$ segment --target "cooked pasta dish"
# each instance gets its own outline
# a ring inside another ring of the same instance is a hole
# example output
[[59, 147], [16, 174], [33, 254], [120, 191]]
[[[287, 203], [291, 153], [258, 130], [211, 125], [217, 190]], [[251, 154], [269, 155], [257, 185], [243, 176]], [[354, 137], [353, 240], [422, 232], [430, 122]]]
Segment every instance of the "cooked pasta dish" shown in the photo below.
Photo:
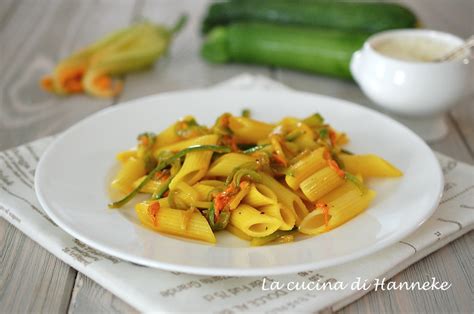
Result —
[[251, 119], [249, 111], [244, 110], [240, 116], [223, 113], [211, 128], [201, 125], [191, 116], [184, 117], [158, 134], [146, 133], [138, 135], [138, 143], [135, 148], [118, 153], [117, 158], [121, 166], [111, 184], [111, 188], [124, 194], [123, 198], [110, 204], [110, 208], [118, 208], [133, 200], [138, 193], [147, 195], [147, 200], [135, 203], [135, 211], [142, 224], [153, 230], [192, 239], [216, 243], [215, 233], [224, 229], [256, 246], [271, 243], [280, 243], [292, 241], [299, 235], [318, 235], [344, 224], [368, 208], [377, 193], [367, 187], [364, 181], [371, 177], [398, 177], [402, 175], [401, 171], [380, 157], [372, 154], [356, 155], [342, 148], [349, 140], [346, 134], [338, 131], [325, 122], [320, 113], [301, 119], [287, 116], [275, 124]]

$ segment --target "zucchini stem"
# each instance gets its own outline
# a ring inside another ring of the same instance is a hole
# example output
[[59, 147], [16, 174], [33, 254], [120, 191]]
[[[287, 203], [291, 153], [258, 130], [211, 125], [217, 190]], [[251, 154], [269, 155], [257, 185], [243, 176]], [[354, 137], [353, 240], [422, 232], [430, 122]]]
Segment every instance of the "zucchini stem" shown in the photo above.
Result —
[[188, 20], [188, 16], [184, 14], [183, 14], [179, 17], [178, 21], [175, 24], [170, 30], [171, 34], [175, 35], [180, 32], [182, 28], [186, 25]]

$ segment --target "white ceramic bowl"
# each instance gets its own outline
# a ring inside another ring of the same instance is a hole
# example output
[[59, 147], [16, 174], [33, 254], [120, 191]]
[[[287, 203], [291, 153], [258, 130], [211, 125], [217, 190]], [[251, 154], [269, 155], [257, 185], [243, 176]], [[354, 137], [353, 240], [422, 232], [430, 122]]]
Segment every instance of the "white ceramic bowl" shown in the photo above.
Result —
[[446, 111], [467, 94], [471, 85], [472, 73], [469, 63], [467, 49], [465, 53], [465, 57], [446, 62], [415, 62], [405, 61], [389, 57], [375, 50], [376, 45], [382, 41], [393, 38], [429, 38], [446, 43], [447, 46], [456, 47], [463, 43], [462, 38], [446, 33], [430, 30], [408, 29], [381, 32], [370, 37], [365, 43], [362, 49], [354, 54], [351, 61], [351, 71], [354, 78], [366, 95], [378, 105], [396, 114], [412, 118], [419, 118], [434, 117]]

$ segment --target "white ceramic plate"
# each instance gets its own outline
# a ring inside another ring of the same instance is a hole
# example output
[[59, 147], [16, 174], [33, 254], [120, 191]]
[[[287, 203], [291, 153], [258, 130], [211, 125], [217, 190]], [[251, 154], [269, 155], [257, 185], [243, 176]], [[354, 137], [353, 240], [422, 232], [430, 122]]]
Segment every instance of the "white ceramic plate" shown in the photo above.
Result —
[[[168, 270], [199, 274], [248, 276], [253, 275], [270, 275], [322, 268], [350, 261], [374, 252], [396, 242], [415, 230], [432, 214], [440, 199], [443, 180], [439, 164], [429, 147], [418, 137], [404, 126], [377, 112], [340, 100], [306, 93], [266, 91], [187, 91], [151, 96], [101, 111], [70, 128], [49, 147], [42, 157], [36, 172], [35, 185], [39, 201], [51, 218], [62, 228], [76, 238], [101, 251], [135, 263]], [[347, 132], [351, 139], [348, 149], [358, 153], [377, 153], [397, 166], [406, 174], [400, 179], [374, 180], [368, 184], [379, 193], [369, 209], [341, 227], [322, 235], [287, 244], [254, 247], [226, 232], [219, 233], [216, 246], [153, 232], [141, 226], [134, 213], [132, 203], [120, 211], [106, 208], [109, 201], [108, 182], [116, 169], [115, 154], [136, 144], [136, 135], [145, 131], [160, 131], [184, 115], [192, 114], [202, 123], [211, 125], [219, 114], [227, 111], [238, 115], [243, 108], [250, 108], [254, 118], [274, 122], [287, 115], [303, 117], [319, 111], [336, 129]]]

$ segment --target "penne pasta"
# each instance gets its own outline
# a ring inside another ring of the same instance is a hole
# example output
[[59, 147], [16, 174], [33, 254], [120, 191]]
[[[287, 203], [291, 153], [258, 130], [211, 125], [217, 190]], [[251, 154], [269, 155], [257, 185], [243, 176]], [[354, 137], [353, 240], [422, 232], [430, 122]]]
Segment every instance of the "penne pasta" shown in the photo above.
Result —
[[251, 237], [263, 237], [273, 233], [278, 230], [281, 225], [281, 221], [271, 216], [264, 214], [256, 209], [248, 205], [242, 204], [231, 212], [230, 224], [237, 228], [245, 234]]
[[226, 230], [230, 232], [236, 236], [242, 239], [242, 240], [251, 241], [253, 238], [250, 236], [246, 234], [242, 231], [236, 227], [231, 224], [228, 224], [226, 228]]
[[[153, 194], [156, 191], [161, 187], [163, 186], [163, 181], [159, 180], [149, 180], [151, 181], [147, 181], [146, 183], [140, 190], [141, 193]], [[136, 180], [135, 181], [133, 184], [133, 188], [137, 188], [142, 182], [144, 179], [145, 181], [146, 176], [142, 176], [142, 177]]]
[[208, 177], [226, 177], [232, 173], [233, 169], [247, 163], [254, 162], [256, 161], [256, 158], [251, 156], [239, 153], [230, 153], [222, 156], [217, 159], [210, 165], [209, 170], [207, 174]]
[[111, 183], [111, 188], [120, 191], [124, 193], [128, 193], [133, 189], [133, 185], [135, 181], [146, 174], [145, 166], [144, 162], [140, 159], [134, 157], [130, 157], [121, 167], [114, 179]]
[[168, 198], [166, 197], [164, 198], [162, 198], [158, 200], [159, 203], [161, 208], [171, 208], [170, 203], [169, 205]]
[[296, 218], [292, 211], [283, 205], [281, 204], [270, 204], [272, 205], [268, 205], [260, 207], [259, 210], [264, 213], [268, 215], [276, 218], [280, 220], [281, 222], [280, 230], [291, 230], [295, 225]]
[[307, 149], [313, 149], [317, 147], [315, 142], [314, 131], [309, 127], [305, 124], [303, 124], [299, 123], [297, 129], [294, 131], [299, 132], [302, 134], [296, 138], [293, 142], [294, 143], [299, 146], [300, 150]]
[[[178, 182], [183, 181], [191, 185], [195, 183], [205, 176], [212, 156], [212, 152], [206, 151], [199, 151], [197, 152], [192, 152], [186, 155], [185, 160], [181, 168], [172, 180], [170, 184], [170, 189], [174, 188]], [[216, 144], [217, 140], [217, 135], [209, 135], [194, 139], [197, 146], [198, 145], [212, 145]]]
[[157, 135], [154, 147], [155, 151], [156, 150], [160, 148], [168, 146], [181, 141], [184, 140], [177, 134], [176, 129], [176, 124], [173, 124], [167, 128]]
[[254, 245], [291, 242], [300, 234], [316, 235], [340, 226], [366, 209], [375, 196], [375, 192], [367, 189], [363, 182], [363, 177], [391, 177], [400, 176], [401, 172], [389, 163], [376, 155], [348, 155], [341, 145], [349, 140], [345, 134], [335, 130], [317, 113], [303, 119], [285, 117], [277, 125], [251, 119], [248, 114], [242, 117], [224, 113], [211, 128], [198, 124], [192, 116], [186, 116], [157, 135], [150, 132], [139, 134], [135, 148], [120, 152], [116, 157], [121, 166], [110, 186], [126, 195], [108, 206], [112, 208], [120, 208], [140, 193], [148, 194], [149, 199], [135, 205], [136, 214], [142, 224], [156, 231], [211, 243], [216, 243], [215, 234], [221, 230], [226, 230]]
[[302, 201], [299, 196], [276, 180], [272, 177], [266, 174], [262, 174], [262, 183], [271, 189], [277, 196], [279, 203], [283, 204], [287, 208], [295, 215], [296, 225], [298, 226], [301, 221], [308, 213], [308, 209]]
[[154, 230], [170, 234], [203, 241], [214, 243], [216, 242], [216, 238], [204, 216], [198, 211], [193, 212], [189, 219], [188, 217], [187, 226], [184, 230], [182, 227], [183, 223], [186, 219], [186, 212], [187, 211], [163, 207], [158, 209], [154, 217], [149, 211], [150, 203], [146, 202], [141, 202], [136, 205], [135, 209], [138, 217], [142, 224]]
[[255, 208], [268, 205], [277, 204], [278, 200], [276, 195], [270, 188], [263, 184], [260, 184], [252, 184], [248, 193], [244, 198], [243, 202]]
[[327, 194], [317, 201], [319, 201], [325, 203], [329, 203], [341, 197], [346, 193], [352, 191], [354, 191], [360, 194], [364, 193], [352, 182], [348, 181], [346, 181], [340, 186]]
[[378, 156], [372, 154], [366, 155], [353, 155], [341, 154], [339, 157], [345, 165], [345, 168], [348, 172], [360, 174], [364, 177], [397, 177], [402, 176], [402, 172], [394, 166], [387, 161]]
[[199, 199], [202, 200], [209, 200], [211, 195], [210, 194], [211, 192], [216, 190], [216, 187], [215, 187], [201, 183], [203, 181], [196, 183], [193, 187], [197, 194]]
[[168, 198], [173, 198], [168, 201], [171, 202], [171, 207], [181, 208], [186, 209], [191, 207], [204, 208], [209, 208], [211, 202], [207, 201], [207, 197], [203, 198], [200, 198], [200, 194], [195, 189], [195, 188], [189, 185], [183, 181], [179, 181], [176, 185], [171, 191], [170, 189], [170, 194]]
[[289, 144], [293, 144], [302, 149], [314, 149], [316, 146], [314, 132], [309, 126], [303, 123], [299, 119], [293, 118], [285, 118], [278, 123], [278, 127], [284, 129], [290, 136], [294, 134], [294, 138]]
[[228, 205], [231, 211], [232, 210], [233, 210], [239, 206], [242, 200], [249, 192], [251, 188], [250, 184], [248, 184], [244, 187], [241, 186], [241, 187], [240, 191], [235, 195], [229, 203]]
[[254, 120], [249, 118], [241, 117], [233, 117], [233, 116], [229, 118], [229, 127], [235, 137], [237, 143], [249, 144], [256, 143], [262, 140], [265, 140], [273, 129], [274, 125]]
[[209, 134], [211, 135], [206, 135], [185, 140], [180, 141], [169, 145], [158, 147], [154, 152], [154, 154], [157, 158], [161, 152], [166, 151], [176, 152], [184, 149], [191, 146], [196, 145], [207, 145], [211, 143], [216, 143], [218, 138], [218, 136], [214, 134]]
[[269, 236], [257, 238], [252, 238], [250, 244], [252, 246], [261, 246], [270, 243], [284, 243], [293, 242], [295, 235], [294, 237], [295, 232], [293, 231], [277, 231]]
[[319, 199], [329, 192], [343, 184], [345, 181], [334, 170], [329, 167], [324, 167], [300, 183], [300, 187], [302, 191], [310, 201], [315, 201]]
[[128, 151], [123, 151], [119, 153], [116, 155], [116, 159], [122, 164], [123, 164], [131, 157], [137, 157], [137, 151], [135, 150], [126, 150]]
[[362, 196], [356, 187], [347, 191], [330, 202], [328, 203], [327, 226], [325, 223], [325, 214], [322, 209], [317, 208], [305, 217], [299, 227], [299, 231], [304, 234], [313, 235], [319, 234], [331, 230], [345, 223], [359, 214], [366, 209], [374, 198], [376, 194], [373, 190], [369, 190], [365, 193]]
[[327, 164], [326, 160], [322, 157], [326, 149], [327, 148], [322, 147], [313, 151], [306, 157], [298, 161], [289, 168], [289, 174], [285, 175], [285, 180], [289, 187], [290, 187], [294, 190], [298, 189], [301, 182], [313, 174], [317, 171], [325, 167]]
[[200, 182], [199, 183], [210, 186], [217, 188], [222, 188], [222, 190], [225, 186], [225, 182], [217, 180], [200, 180]]

